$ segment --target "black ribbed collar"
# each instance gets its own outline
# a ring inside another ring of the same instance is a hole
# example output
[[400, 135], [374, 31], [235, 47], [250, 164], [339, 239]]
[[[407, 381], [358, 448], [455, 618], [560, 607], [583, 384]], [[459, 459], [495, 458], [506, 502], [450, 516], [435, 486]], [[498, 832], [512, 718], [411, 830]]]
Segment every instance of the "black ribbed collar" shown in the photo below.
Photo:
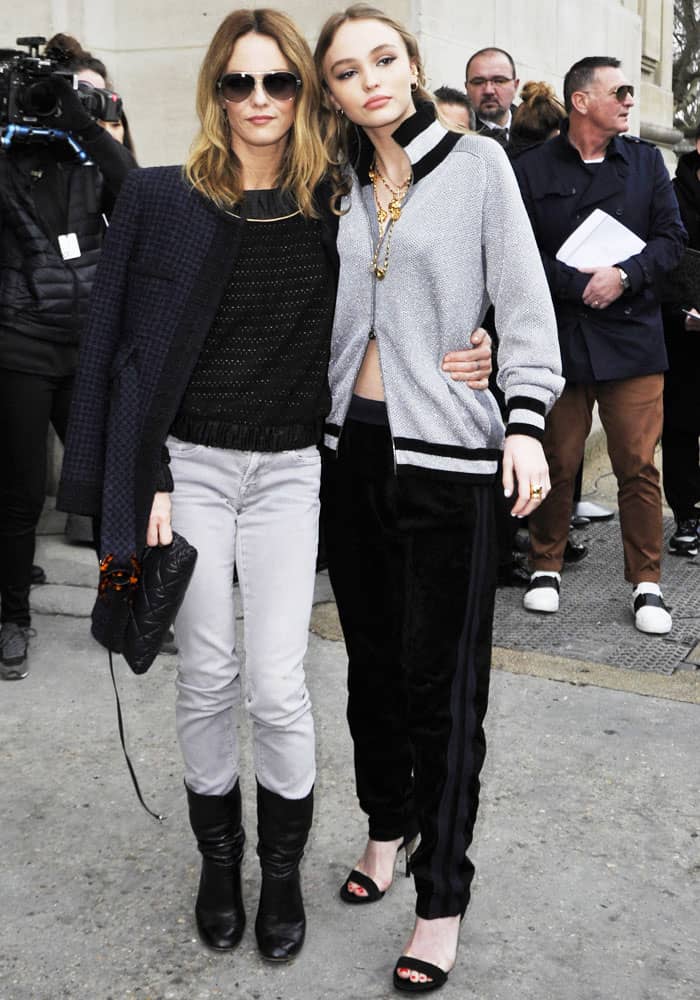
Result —
[[[399, 125], [391, 137], [407, 152], [412, 166], [414, 185], [439, 165], [461, 137], [461, 133], [450, 132], [437, 120], [434, 103], [428, 101], [422, 101], [417, 104], [415, 113]], [[358, 141], [355, 162], [355, 168], [361, 185], [366, 186], [369, 182], [368, 171], [375, 155], [373, 146], [367, 136], [361, 129], [357, 129]]]

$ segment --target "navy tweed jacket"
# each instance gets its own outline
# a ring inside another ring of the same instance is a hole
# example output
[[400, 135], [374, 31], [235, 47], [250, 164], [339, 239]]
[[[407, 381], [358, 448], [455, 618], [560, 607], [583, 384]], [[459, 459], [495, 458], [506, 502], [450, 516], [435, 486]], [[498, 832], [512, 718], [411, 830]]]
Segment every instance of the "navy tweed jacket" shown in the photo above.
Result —
[[[221, 298], [235, 268], [244, 222], [218, 208], [184, 181], [181, 167], [159, 167], [131, 171], [118, 199], [97, 272], [86, 332], [81, 348], [57, 504], [63, 510], [101, 517], [100, 555], [114, 554], [116, 565], [128, 566], [130, 556], [141, 554], [154, 493], [158, 490], [163, 446]], [[322, 215], [320, 230], [329, 268], [337, 277], [338, 263], [335, 241], [338, 219], [326, 208], [329, 193], [323, 184], [317, 192], [317, 203]]]

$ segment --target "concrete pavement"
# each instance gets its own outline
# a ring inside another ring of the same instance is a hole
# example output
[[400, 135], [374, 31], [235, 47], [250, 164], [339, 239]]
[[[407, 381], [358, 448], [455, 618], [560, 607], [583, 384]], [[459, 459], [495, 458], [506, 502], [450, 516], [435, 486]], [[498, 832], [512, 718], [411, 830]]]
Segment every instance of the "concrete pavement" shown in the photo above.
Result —
[[[412, 884], [399, 876], [381, 903], [350, 909], [338, 900], [337, 889], [361, 849], [366, 825], [354, 801], [350, 744], [344, 719], [345, 663], [327, 583], [321, 575], [306, 668], [318, 726], [317, 816], [303, 868], [309, 927], [306, 946], [295, 964], [273, 968], [258, 959], [252, 929], [259, 880], [255, 855], [254, 793], [248, 727], [242, 722], [244, 755], [243, 788], [249, 842], [243, 875], [250, 922], [240, 949], [228, 956], [209, 953], [197, 941], [192, 914], [199, 862], [186, 817], [179, 752], [174, 735], [174, 657], [160, 656], [147, 676], [136, 678], [120, 660], [118, 674], [130, 748], [147, 800], [168, 817], [161, 826], [148, 818], [136, 802], [119, 746], [113, 695], [104, 652], [89, 638], [87, 620], [95, 569], [90, 552], [62, 543], [58, 516], [47, 513], [40, 553], [50, 584], [34, 591], [36, 637], [31, 644], [31, 673], [24, 682], [0, 684], [0, 745], [2, 756], [2, 853], [0, 863], [0, 1000], [214, 1000], [289, 1000], [394, 996], [389, 975], [412, 924]], [[442, 996], [485, 1000], [698, 1000], [700, 973], [697, 943], [699, 874], [698, 764], [700, 687], [697, 672], [687, 668], [668, 675], [502, 647], [496, 648], [481, 811], [472, 855], [478, 869], [473, 900], [463, 924], [459, 961]]]

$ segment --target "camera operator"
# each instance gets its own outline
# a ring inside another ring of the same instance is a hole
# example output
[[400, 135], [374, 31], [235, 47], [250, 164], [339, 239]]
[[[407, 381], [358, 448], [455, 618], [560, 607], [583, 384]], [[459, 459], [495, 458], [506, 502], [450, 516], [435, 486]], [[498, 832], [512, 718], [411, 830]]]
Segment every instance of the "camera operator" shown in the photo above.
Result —
[[[80, 336], [109, 214], [127, 172], [137, 165], [130, 151], [91, 117], [72, 85], [71, 73], [88, 85], [106, 88], [106, 67], [69, 36], [57, 35], [47, 44], [44, 55], [59, 62], [62, 76], [54, 73], [46, 78], [56, 97], [56, 111], [42, 124], [66, 134], [66, 138], [25, 134], [0, 150], [0, 678], [8, 680], [26, 678], [30, 619], [29, 596], [36, 529], [45, 496], [48, 422], [52, 423], [61, 441], [64, 437]], [[81, 159], [75, 145], [87, 155]]]

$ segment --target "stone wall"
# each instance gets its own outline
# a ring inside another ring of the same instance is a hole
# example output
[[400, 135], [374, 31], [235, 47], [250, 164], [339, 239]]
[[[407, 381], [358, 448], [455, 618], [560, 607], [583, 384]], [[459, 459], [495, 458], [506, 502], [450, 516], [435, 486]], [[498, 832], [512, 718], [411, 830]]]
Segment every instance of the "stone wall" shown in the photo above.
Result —
[[[672, 122], [671, 73], [672, 0], [494, 0], [487, 4], [477, 0], [387, 0], [383, 8], [406, 23], [420, 38], [431, 85], [463, 86], [465, 59], [469, 53], [491, 43], [507, 49], [513, 54], [521, 79], [547, 79], [560, 91], [564, 73], [573, 62], [587, 54], [611, 54], [620, 57], [639, 94], [631, 129], [668, 146], [678, 138], [668, 131]], [[188, 0], [28, 0], [24, 3], [5, 4], [0, 12], [0, 46], [13, 45], [16, 35], [45, 34], [64, 29], [76, 35], [105, 60], [117, 87], [124, 96], [140, 162], [145, 165], [182, 162], [195, 131], [194, 94], [197, 69], [216, 26], [233, 5], [220, 0], [194, 5]], [[272, 3], [290, 11], [312, 44], [321, 21], [341, 5], [327, 0], [291, 0], [283, 4]]]

